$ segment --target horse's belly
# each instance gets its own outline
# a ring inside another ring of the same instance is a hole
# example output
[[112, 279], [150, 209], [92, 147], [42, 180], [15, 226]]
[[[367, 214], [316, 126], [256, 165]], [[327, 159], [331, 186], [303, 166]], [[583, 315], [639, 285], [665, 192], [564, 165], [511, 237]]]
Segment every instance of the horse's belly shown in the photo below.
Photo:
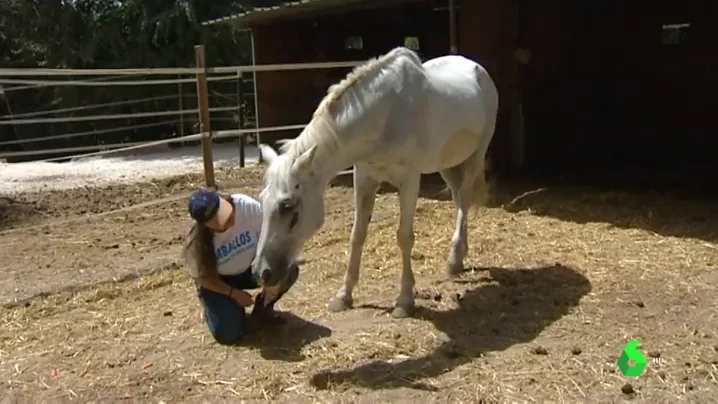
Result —
[[422, 167], [422, 173], [427, 174], [437, 172], [457, 165], [461, 163], [471, 156], [478, 147], [480, 139], [478, 134], [472, 131], [466, 130], [460, 130], [445, 143], [438, 153], [434, 154], [431, 158], [426, 159]]

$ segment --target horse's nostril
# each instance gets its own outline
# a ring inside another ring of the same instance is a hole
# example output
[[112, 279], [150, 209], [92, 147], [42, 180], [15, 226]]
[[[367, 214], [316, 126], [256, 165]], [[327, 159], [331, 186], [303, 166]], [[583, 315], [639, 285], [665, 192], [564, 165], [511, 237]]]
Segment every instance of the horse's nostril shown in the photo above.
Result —
[[261, 278], [264, 283], [268, 283], [271, 277], [271, 270], [269, 269], [263, 269], [261, 273]]

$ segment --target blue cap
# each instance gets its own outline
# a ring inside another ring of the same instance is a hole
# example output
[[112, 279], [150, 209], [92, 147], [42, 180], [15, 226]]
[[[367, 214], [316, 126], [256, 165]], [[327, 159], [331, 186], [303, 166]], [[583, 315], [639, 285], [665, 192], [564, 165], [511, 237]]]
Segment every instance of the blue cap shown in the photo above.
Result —
[[210, 220], [215, 216], [219, 209], [220, 203], [220, 198], [218, 194], [206, 189], [199, 189], [192, 193], [189, 199], [188, 208], [190, 216], [196, 221], [203, 224]]

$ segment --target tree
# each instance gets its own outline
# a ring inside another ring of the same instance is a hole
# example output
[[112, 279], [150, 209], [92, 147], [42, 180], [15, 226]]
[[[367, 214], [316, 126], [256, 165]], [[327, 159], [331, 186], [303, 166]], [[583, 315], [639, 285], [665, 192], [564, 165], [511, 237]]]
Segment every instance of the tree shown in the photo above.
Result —
[[[5, 67], [94, 68], [185, 67], [194, 66], [194, 44], [206, 44], [208, 65], [230, 65], [247, 64], [251, 62], [249, 38], [227, 26], [201, 26], [202, 21], [237, 12], [253, 6], [250, 1], [212, 0], [5, 0], [0, 3], [0, 60]], [[6, 95], [15, 114], [52, 108], [63, 108], [166, 95], [170, 90], [153, 86], [109, 87], [52, 86], [21, 90], [5, 87]], [[50, 133], [83, 131], [118, 125], [118, 121], [110, 122], [78, 122], [70, 124], [36, 125], [17, 125], [15, 129], [19, 137], [46, 136]], [[173, 125], [164, 131], [152, 128], [102, 137], [102, 141], [108, 142], [149, 140], [171, 135], [177, 125]], [[149, 103], [119, 106], [103, 110], [101, 114], [128, 113], [156, 110], [178, 110], [178, 100], [170, 99]], [[60, 147], [85, 143], [95, 144], [99, 140], [86, 137], [39, 144], [43, 148]], [[184, 109], [195, 108], [195, 100], [190, 97], [184, 100]], [[187, 86], [187, 94], [192, 94], [192, 86]]]

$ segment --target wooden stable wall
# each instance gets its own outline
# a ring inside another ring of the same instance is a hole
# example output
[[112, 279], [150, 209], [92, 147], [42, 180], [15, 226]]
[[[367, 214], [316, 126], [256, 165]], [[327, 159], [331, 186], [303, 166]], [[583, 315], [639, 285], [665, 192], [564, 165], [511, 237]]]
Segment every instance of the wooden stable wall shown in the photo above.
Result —
[[458, 45], [459, 53], [476, 61], [485, 67], [494, 80], [499, 91], [499, 113], [497, 127], [489, 151], [493, 170], [505, 170], [518, 168], [522, 165], [524, 152], [519, 111], [518, 82], [518, 66], [513, 55], [516, 48], [518, 31], [518, 0], [484, 0], [480, 1], [463, 1], [458, 16]]
[[[614, 160], [618, 163], [639, 164], [643, 167], [655, 167], [661, 170], [703, 169], [718, 176], [718, 160], [715, 156], [718, 145], [718, 122], [711, 113], [718, 108], [718, 48], [716, 42], [718, 27], [715, 21], [718, 16], [718, 3], [706, 0], [687, 0], [680, 2], [661, 0], [652, 2], [652, 12], [648, 14], [635, 5], [625, 6], [625, 16], [620, 22], [625, 34], [622, 38], [625, 44], [617, 59], [624, 61], [622, 68], [615, 70], [615, 82], [621, 83], [613, 98], [623, 99], [620, 123], [624, 132], [630, 134], [631, 141], [625, 142], [624, 153], [614, 153]], [[683, 40], [676, 44], [663, 44], [662, 39], [662, 24], [690, 23]], [[608, 15], [613, 10], [609, 9], [602, 14]], [[622, 140], [616, 135], [617, 142]]]
[[[380, 55], [404, 43], [405, 36], [415, 36], [419, 38], [421, 48], [419, 52], [424, 59], [448, 53], [448, 16], [446, 10], [437, 12], [432, 10], [435, 1], [419, 1], [395, 8], [355, 11], [348, 14], [333, 14], [308, 17], [299, 20], [275, 22], [252, 26], [255, 44], [256, 64], [351, 61], [368, 59]], [[339, 82], [350, 69], [346, 68], [334, 68], [295, 71], [263, 72], [257, 74], [257, 84], [259, 119], [259, 127], [265, 127], [307, 123], [330, 85]], [[346, 36], [362, 36], [364, 49], [360, 50], [347, 50], [344, 43]], [[301, 131], [285, 131], [263, 134], [263, 140], [270, 142], [282, 138], [295, 137]]]
[[[527, 64], [518, 65], [518, 86], [524, 121], [525, 169], [532, 169], [538, 164], [559, 161], [576, 146], [574, 141], [581, 138], [575, 134], [574, 125], [582, 107], [577, 104], [577, 96], [586, 93], [586, 87], [570, 77], [572, 71], [581, 74], [587, 73], [575, 51], [581, 41], [575, 27], [583, 23], [572, 14], [571, 4], [558, 0], [522, 0], [519, 4], [515, 47], [529, 51], [531, 56]], [[577, 105], [579, 111], [574, 110]]]
[[[676, 171], [689, 166], [712, 167], [718, 172], [714, 151], [718, 148], [717, 123], [708, 112], [717, 108], [718, 72], [718, 48], [714, 44], [718, 29], [714, 22], [718, 9], [716, 3], [705, 0], [688, 0], [683, 2], [653, 1], [649, 6], [614, 0], [588, 0], [577, 2], [558, 0], [521, 0], [518, 9], [518, 28], [515, 46], [530, 49], [532, 56], [529, 64], [520, 68], [520, 86], [525, 118], [527, 170], [551, 170], [566, 173], [588, 170], [619, 172], [626, 169]], [[663, 25], [691, 23], [685, 39], [676, 44], [663, 43]], [[501, 48], [511, 42], [502, 40], [501, 44], [489, 44], [476, 51], [498, 58], [508, 58]], [[484, 0], [484, 13], [489, 13]], [[500, 20], [494, 10], [493, 18]]]
[[[323, 70], [294, 70], [294, 71], [260, 72], [256, 74], [257, 88], [258, 126], [262, 128], [267, 127], [308, 123], [318, 100], [318, 94], [322, 88], [327, 88], [329, 84], [324, 78], [327, 72]], [[314, 28], [310, 23], [284, 23], [281, 30], [272, 25], [256, 27], [252, 30], [255, 43], [255, 64], [280, 64], [322, 62], [328, 61], [321, 51], [321, 46], [316, 46], [315, 41]], [[299, 129], [294, 131], [266, 132], [262, 134], [263, 141], [271, 142], [281, 138], [294, 137], [300, 133]]]
[[[457, 14], [459, 53], [481, 62], [494, 77], [500, 92], [499, 124], [490, 150], [495, 170], [522, 167], [533, 172], [557, 171], [567, 173], [593, 168], [618, 172], [630, 166], [642, 168], [716, 164], [718, 122], [710, 114], [718, 105], [718, 52], [713, 40], [718, 37], [718, 25], [713, 23], [718, 4], [707, 0], [655, 1], [648, 7], [616, 0], [506, 0], [456, 1], [461, 7]], [[257, 64], [360, 60], [379, 55], [402, 43], [404, 36], [420, 36], [423, 59], [448, 54], [448, 11], [434, 11], [436, 0], [407, 4], [401, 9], [384, 9], [320, 16], [253, 27]], [[330, 84], [338, 82], [349, 69], [258, 73], [259, 114], [261, 127], [306, 123]], [[687, 38], [676, 45], [663, 43], [663, 24], [691, 23]], [[360, 35], [364, 38], [364, 51], [345, 50], [345, 36]], [[527, 64], [518, 64], [515, 53], [518, 48], [531, 54]], [[296, 136], [297, 132], [274, 133], [264, 139]]]

